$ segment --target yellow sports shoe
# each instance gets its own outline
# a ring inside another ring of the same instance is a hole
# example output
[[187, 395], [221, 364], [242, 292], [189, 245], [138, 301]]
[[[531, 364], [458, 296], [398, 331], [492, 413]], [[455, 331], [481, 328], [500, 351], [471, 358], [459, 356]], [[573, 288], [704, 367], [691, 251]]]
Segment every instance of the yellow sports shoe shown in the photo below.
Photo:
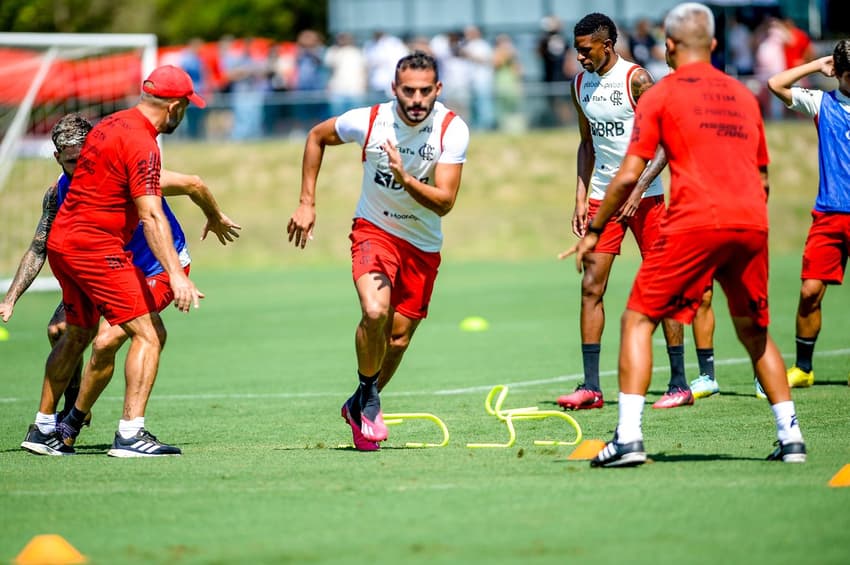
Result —
[[794, 366], [787, 370], [787, 380], [790, 387], [795, 388], [812, 386], [814, 382], [814, 375], [813, 371], [806, 372], [795, 366]]

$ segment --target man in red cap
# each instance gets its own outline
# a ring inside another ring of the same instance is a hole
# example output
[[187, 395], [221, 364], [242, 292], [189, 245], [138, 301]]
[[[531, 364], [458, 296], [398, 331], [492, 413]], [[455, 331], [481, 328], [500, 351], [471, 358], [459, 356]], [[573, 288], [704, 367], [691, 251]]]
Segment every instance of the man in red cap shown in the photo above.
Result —
[[[163, 211], [160, 183], [161, 162], [157, 134], [173, 132], [180, 123], [190, 102], [202, 107], [205, 103], [195, 92], [190, 76], [175, 66], [163, 66], [155, 69], [143, 83], [141, 98], [136, 107], [114, 113], [101, 121], [87, 136], [65, 201], [57, 214], [47, 242], [50, 267], [61, 286], [68, 329], [47, 358], [42, 399], [58, 398], [72, 369], [66, 360], [77, 360], [96, 333], [101, 315], [113, 326], [120, 325], [132, 340], [125, 362], [125, 398], [123, 414], [109, 455], [119, 457], [180, 455], [180, 448], [160, 442], [145, 429], [144, 413], [155, 379], [166, 332], [143, 273], [132, 264], [132, 254], [123, 250], [141, 221], [148, 245], [168, 275], [176, 308], [187, 313], [204, 296], [186, 275], [175, 250], [170, 225]], [[73, 444], [85, 415], [74, 408], [49, 439], [52, 455], [73, 455]], [[92, 378], [87, 367], [82, 379], [80, 395], [96, 395], [97, 380]]]

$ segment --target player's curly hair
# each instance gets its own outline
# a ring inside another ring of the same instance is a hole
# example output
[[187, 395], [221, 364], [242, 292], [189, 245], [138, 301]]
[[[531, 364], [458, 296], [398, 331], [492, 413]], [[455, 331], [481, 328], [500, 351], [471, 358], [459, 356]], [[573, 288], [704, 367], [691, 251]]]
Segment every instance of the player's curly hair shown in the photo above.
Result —
[[78, 146], [82, 146], [86, 137], [93, 127], [91, 123], [85, 118], [79, 114], [75, 113], [71, 113], [62, 117], [53, 127], [51, 131], [51, 137], [54, 145], [57, 151], [61, 151], [69, 147]]
[[399, 78], [399, 73], [404, 70], [410, 69], [423, 70], [433, 70], [435, 74], [435, 80], [439, 82], [439, 76], [437, 62], [435, 58], [421, 50], [417, 50], [412, 53], [400, 59], [396, 65], [395, 76], [397, 83]]
[[601, 13], [594, 12], [587, 15], [577, 22], [574, 28], [574, 37], [601, 34], [605, 34], [604, 39], [610, 39], [612, 44], [616, 44], [618, 33], [616, 25], [611, 18]]
[[833, 53], [833, 58], [835, 73], [836, 77], [840, 77], [844, 72], [850, 71], [850, 39], [843, 39], [838, 42], [835, 47]]

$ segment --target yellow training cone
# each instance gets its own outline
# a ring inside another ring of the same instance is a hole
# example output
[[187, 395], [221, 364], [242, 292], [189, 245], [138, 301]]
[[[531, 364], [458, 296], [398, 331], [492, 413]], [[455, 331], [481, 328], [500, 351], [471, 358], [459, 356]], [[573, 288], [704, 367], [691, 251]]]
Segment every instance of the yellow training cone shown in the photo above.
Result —
[[60, 535], [53, 534], [35, 535], [14, 560], [14, 565], [74, 565], [87, 563], [86, 557], [82, 554]]
[[847, 464], [839, 470], [831, 479], [828, 484], [831, 487], [845, 487], [850, 486], [850, 464]]
[[594, 458], [605, 446], [606, 442], [598, 439], [586, 439], [580, 443], [576, 449], [566, 458], [569, 460], [589, 460]]

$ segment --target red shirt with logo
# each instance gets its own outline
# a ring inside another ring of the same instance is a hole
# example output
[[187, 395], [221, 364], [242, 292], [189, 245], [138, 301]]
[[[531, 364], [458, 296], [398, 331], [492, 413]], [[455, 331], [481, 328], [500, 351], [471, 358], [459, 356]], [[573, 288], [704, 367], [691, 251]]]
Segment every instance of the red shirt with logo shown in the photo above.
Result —
[[627, 153], [646, 159], [653, 158], [659, 142], [665, 150], [671, 174], [670, 200], [661, 230], [665, 233], [701, 228], [737, 228], [767, 230], [768, 224], [766, 197], [759, 170], [759, 166], [766, 166], [769, 160], [760, 110], [755, 97], [743, 84], [706, 63], [698, 62], [680, 67], [643, 94], [638, 102], [631, 140]]
[[69, 254], [85, 254], [122, 249], [130, 239], [139, 222], [138, 212], [133, 199], [147, 195], [162, 196], [159, 184], [161, 166], [160, 151], [156, 141], [157, 129], [136, 107], [111, 114], [95, 126], [88, 135], [80, 156], [68, 194], [58, 212], [50, 232], [48, 246], [53, 251]]

